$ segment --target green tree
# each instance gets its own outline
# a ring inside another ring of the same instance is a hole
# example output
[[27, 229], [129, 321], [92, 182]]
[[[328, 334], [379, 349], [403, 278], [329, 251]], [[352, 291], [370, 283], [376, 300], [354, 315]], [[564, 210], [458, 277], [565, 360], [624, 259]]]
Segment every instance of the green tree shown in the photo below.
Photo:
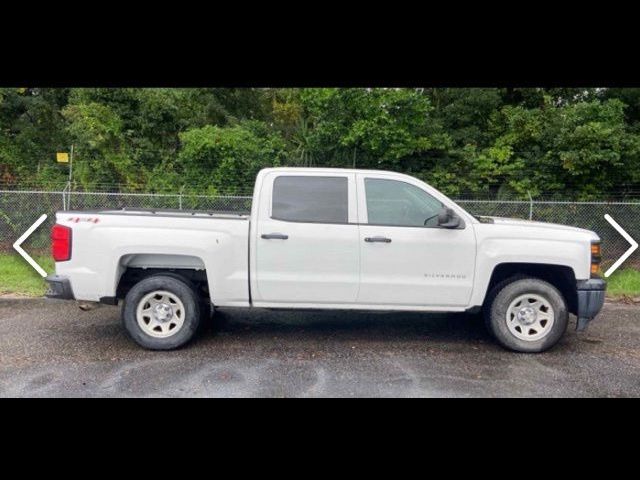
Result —
[[413, 174], [451, 195], [480, 194], [516, 196], [551, 194], [589, 198], [640, 188], [640, 89], [604, 88], [443, 88], [420, 89], [376, 88], [249, 89], [201, 88], [180, 89], [158, 88], [93, 88], [71, 89], [39, 88], [1, 88], [0, 93], [0, 181], [7, 183], [64, 183], [69, 167], [55, 163], [55, 151], [66, 151], [72, 142], [76, 145], [75, 179], [87, 189], [107, 182], [142, 191], [177, 190], [186, 184], [194, 189], [225, 190], [250, 185], [260, 166], [293, 165], [387, 169]]
[[347, 167], [416, 170], [416, 158], [448, 148], [451, 138], [438, 128], [429, 116], [432, 110], [430, 99], [419, 90], [415, 89], [310, 89], [301, 91], [301, 100], [310, 131], [308, 135], [310, 148], [320, 164]]
[[494, 179], [498, 184], [507, 186], [519, 193], [527, 191], [536, 194], [547, 192], [558, 192], [583, 198], [592, 197], [604, 191], [612, 191], [621, 184], [638, 179], [638, 137], [630, 132], [624, 120], [624, 104], [616, 99], [602, 101], [598, 100], [555, 106], [551, 97], [547, 97], [544, 108], [529, 109], [519, 106], [506, 106], [494, 115], [492, 128], [496, 133], [496, 138], [492, 147], [482, 151]]
[[103, 184], [125, 184], [138, 187], [144, 178], [140, 178], [140, 172], [135, 169], [123, 138], [122, 121], [115, 111], [108, 106], [96, 103], [82, 103], [69, 105], [62, 110], [63, 116], [67, 119], [69, 135], [75, 146], [74, 171], [74, 180], [85, 188], [96, 188]]
[[285, 144], [281, 137], [273, 133], [261, 122], [248, 121], [229, 127], [221, 127], [210, 125], [189, 130], [180, 134], [182, 146], [176, 163], [171, 165], [176, 173], [174, 180], [189, 187], [209, 192], [237, 193], [251, 188], [256, 175], [261, 168], [281, 165], [285, 157]]
[[69, 89], [38, 88], [2, 88], [0, 92], [0, 178], [6, 182], [17, 182], [27, 179], [32, 183], [39, 181], [62, 181], [66, 171], [55, 163], [55, 151], [68, 148], [68, 140], [60, 110], [66, 104]]

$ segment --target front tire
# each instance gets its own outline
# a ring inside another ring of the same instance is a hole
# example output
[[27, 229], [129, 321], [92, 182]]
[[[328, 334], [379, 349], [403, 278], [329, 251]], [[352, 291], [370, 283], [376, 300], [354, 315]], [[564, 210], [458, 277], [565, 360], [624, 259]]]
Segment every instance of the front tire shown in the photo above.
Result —
[[505, 281], [495, 287], [489, 296], [485, 310], [485, 321], [489, 330], [502, 346], [513, 351], [529, 353], [540, 352], [550, 349], [557, 343], [566, 331], [568, 323], [568, 310], [564, 297], [554, 286], [547, 282], [536, 278], [518, 278]]
[[153, 350], [169, 350], [177, 348], [189, 342], [195, 336], [201, 321], [200, 301], [196, 293], [188, 283], [174, 276], [164, 275], [155, 275], [142, 280], [132, 287], [126, 296], [122, 313], [122, 318], [125, 328], [133, 340], [142, 347]]

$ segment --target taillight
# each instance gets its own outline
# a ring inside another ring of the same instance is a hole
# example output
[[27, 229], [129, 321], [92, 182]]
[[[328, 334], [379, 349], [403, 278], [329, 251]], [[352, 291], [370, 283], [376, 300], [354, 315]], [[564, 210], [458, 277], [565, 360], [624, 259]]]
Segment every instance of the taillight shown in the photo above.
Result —
[[600, 242], [591, 242], [591, 265], [590, 270], [591, 276], [595, 278], [598, 277], [598, 273], [600, 268], [601, 256], [601, 246]]
[[55, 224], [52, 229], [51, 234], [51, 238], [52, 242], [51, 246], [53, 259], [57, 262], [68, 261], [71, 257], [71, 250], [72, 232], [71, 228], [59, 224]]

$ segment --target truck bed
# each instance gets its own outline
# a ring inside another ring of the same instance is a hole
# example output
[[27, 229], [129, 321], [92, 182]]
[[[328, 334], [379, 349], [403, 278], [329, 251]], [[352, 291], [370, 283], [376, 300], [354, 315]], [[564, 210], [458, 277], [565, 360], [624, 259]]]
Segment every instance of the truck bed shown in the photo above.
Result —
[[62, 211], [56, 214], [57, 223], [72, 228], [72, 255], [70, 260], [56, 263], [56, 273], [74, 278], [74, 294], [77, 299], [96, 301], [103, 297], [115, 297], [118, 281], [127, 268], [166, 268], [175, 269], [186, 268], [206, 271], [210, 291], [216, 291], [221, 305], [242, 306], [248, 305], [248, 250], [249, 218], [246, 214], [211, 211], [197, 211], [162, 209], [127, 209], [122, 210]]

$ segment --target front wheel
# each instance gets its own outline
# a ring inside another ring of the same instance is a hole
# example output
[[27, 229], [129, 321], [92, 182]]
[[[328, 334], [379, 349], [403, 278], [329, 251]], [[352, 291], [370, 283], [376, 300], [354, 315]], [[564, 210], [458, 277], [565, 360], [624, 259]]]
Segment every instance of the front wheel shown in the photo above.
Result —
[[192, 288], [184, 281], [173, 276], [163, 275], [155, 275], [142, 280], [132, 287], [126, 296], [122, 313], [122, 317], [125, 328], [134, 341], [145, 348], [155, 350], [168, 350], [178, 348], [192, 339], [196, 332], [200, 323], [201, 317], [199, 298]]
[[523, 278], [504, 282], [498, 286], [492, 291], [485, 307], [485, 320], [489, 330], [502, 346], [518, 352], [542, 352], [554, 346], [560, 339], [566, 330], [568, 323], [568, 312], [565, 299], [562, 295], [554, 286], [547, 282], [536, 278]]

